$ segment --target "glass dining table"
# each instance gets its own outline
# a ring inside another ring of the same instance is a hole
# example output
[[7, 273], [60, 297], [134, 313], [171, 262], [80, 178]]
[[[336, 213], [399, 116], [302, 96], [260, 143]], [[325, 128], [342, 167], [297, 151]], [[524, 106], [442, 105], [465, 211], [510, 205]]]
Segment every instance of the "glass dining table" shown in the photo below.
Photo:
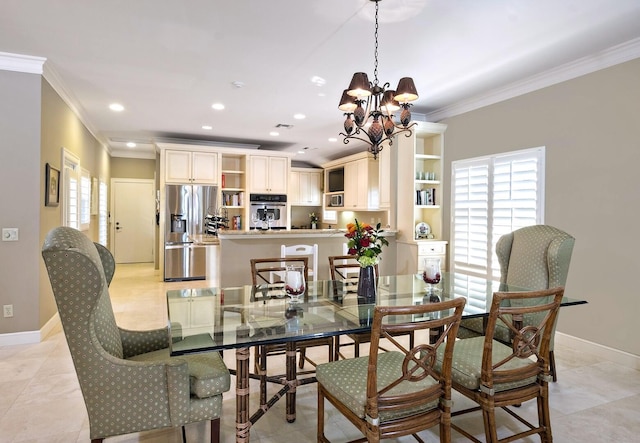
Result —
[[[286, 397], [286, 420], [293, 423], [296, 415], [295, 405], [296, 387], [314, 381], [314, 377], [302, 379], [298, 377], [296, 363], [296, 342], [307, 339], [364, 332], [370, 331], [375, 305], [414, 305], [460, 297], [467, 298], [463, 319], [487, 317], [494, 291], [527, 291], [527, 288], [509, 286], [467, 274], [445, 272], [435, 292], [429, 293], [420, 275], [381, 276], [377, 280], [377, 293], [375, 299], [366, 299], [355, 294], [355, 283], [347, 281], [309, 281], [306, 292], [299, 302], [293, 304], [287, 297], [281, 283], [223, 288], [187, 288], [167, 291], [167, 296], [172, 356], [211, 351], [236, 350], [236, 395], [236, 442], [249, 442], [250, 427], [282, 397]], [[249, 380], [258, 376], [250, 372], [249, 351], [251, 347], [270, 344], [286, 344], [286, 375], [280, 378], [268, 378], [282, 386], [278, 393], [259, 407], [253, 415], [249, 416]], [[564, 297], [561, 306], [581, 305], [587, 301]], [[398, 320], [404, 322], [422, 321], [427, 318], [412, 316]]]

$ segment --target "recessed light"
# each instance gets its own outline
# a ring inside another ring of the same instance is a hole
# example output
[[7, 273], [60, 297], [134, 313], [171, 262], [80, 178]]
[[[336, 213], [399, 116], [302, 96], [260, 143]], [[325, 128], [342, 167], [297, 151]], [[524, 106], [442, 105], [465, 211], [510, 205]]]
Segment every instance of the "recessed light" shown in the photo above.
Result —
[[213, 109], [217, 110], [221, 110], [225, 109], [225, 106], [223, 104], [219, 103], [214, 103], [212, 106]]
[[304, 114], [298, 113], [293, 115], [294, 119], [300, 119], [298, 120], [304, 119], [307, 117]]
[[202, 129], [207, 130], [212, 130], [212, 126], [208, 125], [204, 125], [203, 124]]
[[336, 142], [337, 140], [337, 138], [332, 137], [327, 140], [330, 142]]
[[297, 151], [298, 154], [305, 154], [305, 151], [301, 150]]
[[269, 134], [269, 135], [274, 136], [279, 136], [279, 133], [275, 131], [271, 131]]
[[130, 148], [132, 148], [136, 147], [136, 143], [132, 142], [128, 142], [127, 144], [126, 142], [126, 146]]
[[113, 103], [109, 105], [109, 109], [116, 112], [120, 112], [124, 110], [124, 106], [118, 103]]
[[320, 86], [318, 87], [325, 85], [326, 81], [325, 79], [319, 76], [312, 76], [311, 78], [311, 82], [317, 86]]

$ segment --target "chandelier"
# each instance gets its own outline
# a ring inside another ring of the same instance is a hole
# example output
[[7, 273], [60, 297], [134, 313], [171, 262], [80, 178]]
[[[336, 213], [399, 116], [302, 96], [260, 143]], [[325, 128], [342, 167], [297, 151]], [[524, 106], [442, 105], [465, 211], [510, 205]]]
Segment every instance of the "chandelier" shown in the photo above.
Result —
[[[344, 129], [346, 133], [340, 133], [344, 138], [343, 143], [348, 144], [352, 138], [362, 141], [369, 145], [367, 150], [373, 154], [374, 160], [383, 148], [383, 144], [387, 141], [392, 145], [392, 136], [405, 132], [405, 137], [410, 137], [412, 133], [411, 129], [416, 123], [411, 124], [410, 102], [419, 98], [413, 79], [409, 77], [401, 78], [395, 90], [390, 90], [388, 82], [380, 87], [378, 77], [378, 12], [380, 0], [369, 0], [375, 2], [375, 24], [374, 79], [373, 83], [369, 82], [366, 72], [359, 72], [355, 73], [348, 88], [344, 90], [338, 108], [345, 113]], [[402, 109], [400, 116], [399, 123], [394, 122], [394, 112]]]

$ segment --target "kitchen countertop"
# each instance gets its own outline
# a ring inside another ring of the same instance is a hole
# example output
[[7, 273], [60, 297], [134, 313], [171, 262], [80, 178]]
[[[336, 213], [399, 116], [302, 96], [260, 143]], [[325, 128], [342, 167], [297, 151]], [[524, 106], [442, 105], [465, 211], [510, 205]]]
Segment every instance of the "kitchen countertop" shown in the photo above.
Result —
[[189, 237], [196, 245], [219, 245], [221, 240], [217, 237], [213, 235], [194, 235]]
[[[218, 237], [222, 240], [230, 239], [237, 240], [246, 239], [248, 240], [262, 238], [295, 238], [343, 237], [347, 229], [294, 229], [292, 230], [252, 230], [248, 231], [240, 230], [234, 230], [218, 231]], [[393, 230], [384, 230], [383, 236], [395, 236], [397, 231]]]

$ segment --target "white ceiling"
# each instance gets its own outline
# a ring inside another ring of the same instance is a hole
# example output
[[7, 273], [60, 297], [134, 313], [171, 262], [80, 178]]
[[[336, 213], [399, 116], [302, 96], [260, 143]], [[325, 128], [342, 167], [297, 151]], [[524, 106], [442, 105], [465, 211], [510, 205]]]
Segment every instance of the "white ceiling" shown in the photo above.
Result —
[[[93, 133], [116, 155], [144, 155], [155, 140], [210, 140], [241, 143], [294, 153], [304, 149], [293, 160], [318, 164], [363, 148], [341, 142], [342, 116], [337, 107], [342, 90], [346, 88], [354, 71], [365, 71], [373, 79], [374, 3], [368, 0], [182, 0], [0, 0], [0, 52], [46, 57], [45, 76], [70, 103]], [[630, 59], [640, 45], [640, 0], [383, 0], [380, 4], [379, 50], [379, 82], [389, 82], [394, 89], [400, 77], [413, 76], [420, 96], [412, 109], [414, 116], [431, 121], [545, 84], [542, 79], [552, 71], [557, 81], [563, 79], [559, 66], [577, 65], [576, 61], [599, 61], [615, 47], [632, 48]], [[268, 134], [279, 124], [294, 125], [275, 138]], [[126, 111], [116, 114], [107, 108], [112, 101], [124, 104]], [[215, 102], [225, 103], [226, 109], [218, 112], [210, 107]], [[323, 87], [311, 83], [313, 75], [325, 79]], [[124, 148], [124, 141], [138, 141], [138, 148]], [[306, 120], [294, 120], [294, 113], [306, 114]], [[231, 85], [237, 81], [245, 83], [241, 89]], [[202, 125], [211, 125], [213, 130], [201, 130]]]

